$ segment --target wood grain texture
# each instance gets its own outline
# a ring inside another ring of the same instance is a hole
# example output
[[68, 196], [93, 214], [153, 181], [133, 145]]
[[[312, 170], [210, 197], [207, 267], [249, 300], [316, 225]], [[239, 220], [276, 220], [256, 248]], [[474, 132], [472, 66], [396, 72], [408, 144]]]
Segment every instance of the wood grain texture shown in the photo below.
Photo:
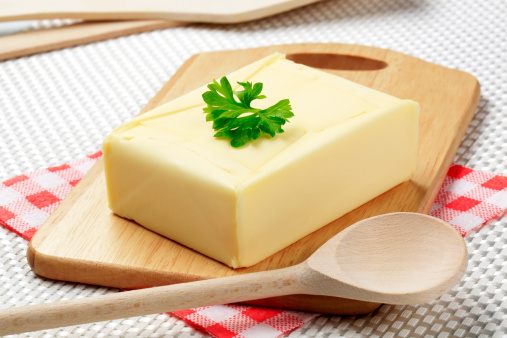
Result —
[[254, 298], [257, 293], [268, 296], [297, 292], [301, 290], [301, 285], [297, 280], [301, 269], [299, 265], [285, 269], [285, 274], [273, 270], [256, 273], [255, 278], [251, 278], [252, 274], [239, 275], [218, 279], [211, 279], [188, 283], [171, 285], [93, 297], [3, 309], [0, 309], [0, 335], [14, 334], [51, 328], [81, 324], [171, 311], [175, 311], [204, 306], [236, 302]]
[[164, 286], [75, 300], [10, 308], [0, 310], [0, 335], [17, 333], [121, 318], [221, 304], [241, 302], [259, 298], [295, 294], [322, 295], [403, 305], [408, 304], [422, 304], [438, 298], [457, 284], [465, 273], [468, 261], [466, 246], [463, 237], [451, 226], [440, 219], [419, 213], [402, 212], [385, 214], [362, 220], [334, 236], [302, 263], [285, 268]]
[[60, 49], [123, 36], [154, 30], [184, 25], [186, 23], [173, 21], [159, 20], [141, 20], [139, 21], [120, 21], [98, 22], [86, 22], [55, 28], [24, 32], [0, 37], [0, 61]]
[[[330, 238], [348, 226], [364, 218], [386, 213], [404, 211], [427, 213], [429, 210], [478, 103], [480, 92], [478, 81], [469, 74], [439, 66], [394, 51], [364, 46], [336, 44], [297, 44], [198, 54], [189, 59], [145, 108], [144, 112], [239, 68], [274, 52], [286, 53], [287, 57], [316, 67], [320, 65], [323, 70], [401, 98], [415, 100], [421, 104], [418, 167], [412, 181], [403, 183], [254, 266], [234, 270], [111, 213], [107, 206], [102, 161], [97, 163], [62, 203], [32, 239], [28, 251], [28, 260], [35, 273], [48, 278], [122, 288], [137, 288], [242, 274], [290, 266], [302, 262]], [[378, 307], [377, 303], [346, 301], [340, 298], [293, 295], [256, 302], [261, 304], [340, 314], [353, 314], [366, 313]]]
[[47, 19], [63, 19], [67, 18], [91, 20], [151, 20], [149, 19], [217, 23], [236, 23], [259, 19], [313, 3], [321, 0], [264, 0], [231, 2], [230, 0], [216, 0], [212, 1], [200, 0], [171, 1], [161, 0], [120, 0], [84, 1], [50, 0], [41, 1], [37, 0], [3, 0], [0, 15], [0, 21], [13, 21]]

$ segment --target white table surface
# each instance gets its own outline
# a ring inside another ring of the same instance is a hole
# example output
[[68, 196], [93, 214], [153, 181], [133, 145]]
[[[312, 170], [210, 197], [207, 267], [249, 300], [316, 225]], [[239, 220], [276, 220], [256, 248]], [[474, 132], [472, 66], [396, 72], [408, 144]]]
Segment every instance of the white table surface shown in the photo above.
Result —
[[[255, 22], [225, 26], [199, 24], [150, 32], [38, 55], [0, 62], [0, 181], [33, 170], [72, 161], [98, 150], [105, 135], [114, 127], [134, 116], [190, 56], [200, 52], [255, 47], [276, 44], [311, 42], [332, 42], [368, 45], [400, 51], [435, 63], [469, 72], [479, 79], [482, 89], [479, 107], [455, 158], [455, 163], [507, 176], [507, 5], [506, 1], [442, 0], [331, 0]], [[330, 337], [349, 336], [408, 337], [421, 336], [456, 337], [507, 335], [507, 268], [504, 263], [507, 255], [507, 222], [505, 218], [496, 221], [466, 238], [470, 259], [468, 272], [459, 286], [432, 303], [416, 306], [384, 306], [370, 315], [350, 317], [324, 315], [289, 335], [293, 337]], [[32, 273], [24, 258], [28, 242], [0, 226], [0, 308], [104, 294], [115, 290], [93, 286], [59, 282], [39, 278]], [[37, 332], [19, 336], [42, 337], [65, 336], [112, 337], [162, 336], [191, 337], [202, 335], [176, 318], [161, 314]]]

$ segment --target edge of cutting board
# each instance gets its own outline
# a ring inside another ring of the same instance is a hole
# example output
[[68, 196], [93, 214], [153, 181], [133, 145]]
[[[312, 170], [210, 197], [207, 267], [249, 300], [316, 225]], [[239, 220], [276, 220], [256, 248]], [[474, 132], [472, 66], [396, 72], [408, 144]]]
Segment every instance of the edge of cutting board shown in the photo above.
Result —
[[0, 22], [5, 21], [13, 21], [51, 19], [65, 19], [69, 18], [91, 20], [166, 20], [213, 23], [237, 23], [255, 20], [278, 14], [317, 2], [322, 0], [259, 0], [251, 2], [232, 2], [228, 0], [205, 1], [201, 0], [170, 1], [158, 0], [123, 0], [120, 8], [117, 1], [83, 1], [47, 0], [43, 2], [36, 0], [25, 0], [21, 2], [17, 0], [3, 0]]
[[[401, 184], [252, 267], [234, 270], [111, 213], [100, 214], [106, 203], [104, 183], [102, 161], [98, 162], [72, 191], [31, 240], [27, 254], [29, 264], [37, 275], [53, 279], [121, 288], [140, 288], [273, 269], [298, 263], [306, 258], [329, 238], [359, 220], [379, 214], [396, 211], [428, 212], [469, 123], [478, 104], [480, 89], [478, 81], [470, 74], [436, 65], [398, 52], [373, 47], [339, 44], [294, 44], [198, 54], [191, 57], [145, 107], [143, 112], [179, 96], [235, 69], [276, 51], [284, 52], [293, 60], [313, 66], [326, 66], [327, 71], [402, 98], [411, 98], [421, 103], [420, 136], [420, 154], [418, 168], [412, 181]], [[380, 304], [337, 298], [300, 295], [254, 301], [255, 304], [335, 314], [364, 314], [376, 309]], [[118, 246], [113, 256], [104, 255], [112, 245]], [[93, 228], [98, 223], [106, 225], [96, 229], [101, 235], [94, 233]], [[83, 237], [92, 236], [84, 243]], [[135, 241], [131, 246], [125, 244]]]
[[54, 28], [23, 32], [5, 36], [0, 36], [0, 61], [4, 61], [13, 58], [47, 52], [55, 50], [104, 40], [149, 31], [185, 25], [188, 23], [162, 20], [141, 20], [137, 21], [117, 21], [95, 22], [85, 22]]

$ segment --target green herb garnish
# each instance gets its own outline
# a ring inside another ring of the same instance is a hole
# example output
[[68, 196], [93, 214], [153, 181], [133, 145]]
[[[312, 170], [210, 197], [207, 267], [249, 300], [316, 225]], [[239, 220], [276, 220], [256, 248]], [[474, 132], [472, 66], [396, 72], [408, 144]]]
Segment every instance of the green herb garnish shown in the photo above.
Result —
[[[243, 90], [233, 91], [231, 85], [226, 77], [221, 77], [220, 84], [215, 80], [207, 86], [211, 90], [204, 93], [202, 96], [207, 106], [203, 111], [206, 115], [206, 121], [213, 121], [213, 129], [218, 132], [213, 136], [231, 138], [230, 144], [234, 147], [241, 147], [251, 140], [255, 140], [263, 133], [274, 137], [276, 133], [283, 133], [282, 125], [289, 121], [287, 120], [294, 115], [291, 110], [290, 101], [285, 99], [266, 109], [259, 109], [251, 107], [251, 102], [256, 99], [265, 99], [266, 95], [260, 95], [263, 87], [263, 83], [255, 83], [252, 87], [252, 82], [238, 82], [243, 88]], [[238, 102], [234, 96], [238, 97]]]

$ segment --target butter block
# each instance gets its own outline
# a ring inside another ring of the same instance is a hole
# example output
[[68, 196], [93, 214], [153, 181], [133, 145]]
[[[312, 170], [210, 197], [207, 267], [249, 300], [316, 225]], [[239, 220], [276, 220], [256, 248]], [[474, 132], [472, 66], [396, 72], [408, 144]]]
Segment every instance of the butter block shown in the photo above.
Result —
[[109, 205], [113, 212], [214, 259], [235, 268], [253, 265], [399, 184], [411, 178], [417, 163], [419, 105], [413, 101], [399, 99], [336, 76], [285, 59], [284, 55], [276, 53], [227, 75], [233, 87], [238, 81], [263, 82], [266, 99], [253, 101], [253, 107], [265, 108], [284, 98], [289, 98], [295, 115], [284, 127], [285, 132], [274, 137], [263, 136], [241, 148], [233, 148], [227, 139], [215, 139], [211, 122], [206, 122], [202, 94], [208, 89], [204, 86], [138, 117], [114, 130], [104, 141], [103, 150]]

